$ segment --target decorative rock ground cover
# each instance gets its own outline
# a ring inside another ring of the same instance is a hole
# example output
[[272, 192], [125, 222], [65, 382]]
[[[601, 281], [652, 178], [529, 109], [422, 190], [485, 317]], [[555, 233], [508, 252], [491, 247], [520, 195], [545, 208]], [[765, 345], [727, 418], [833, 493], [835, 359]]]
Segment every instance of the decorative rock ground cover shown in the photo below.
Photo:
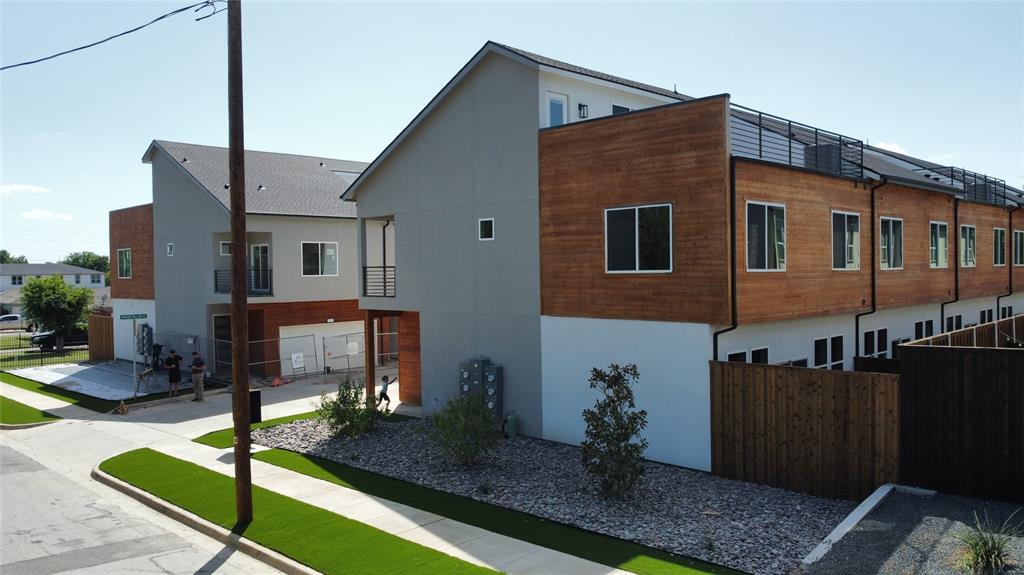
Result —
[[641, 483], [626, 501], [611, 502], [601, 499], [581, 464], [579, 447], [530, 438], [503, 440], [484, 465], [467, 469], [445, 459], [428, 440], [429, 420], [382, 422], [373, 432], [356, 439], [336, 439], [314, 418], [252, 432], [254, 443], [316, 456], [411, 482], [672, 552], [755, 573], [781, 574], [793, 569], [855, 506], [854, 502], [825, 499], [765, 486], [720, 478], [706, 473], [650, 462]]

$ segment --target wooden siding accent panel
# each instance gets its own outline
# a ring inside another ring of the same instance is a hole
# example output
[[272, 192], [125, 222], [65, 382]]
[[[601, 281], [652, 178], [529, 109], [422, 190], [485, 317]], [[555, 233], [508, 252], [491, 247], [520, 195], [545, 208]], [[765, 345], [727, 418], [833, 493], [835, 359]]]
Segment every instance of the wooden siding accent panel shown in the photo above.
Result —
[[420, 337], [420, 321], [419, 312], [402, 312], [398, 319], [399, 373], [399, 401], [415, 405], [421, 405], [421, 372]]
[[[865, 185], [842, 179], [771, 165], [737, 159], [735, 167], [737, 246], [737, 302], [739, 323], [743, 324], [831, 314], [859, 312], [869, 310], [871, 294], [870, 273], [870, 192]], [[746, 205], [748, 201], [785, 204], [787, 258], [785, 271], [746, 271]], [[832, 271], [832, 210], [859, 213], [861, 230], [860, 269]]]
[[[676, 321], [722, 324], [730, 323], [730, 292], [729, 221], [728, 96], [720, 96], [545, 130], [539, 132], [541, 314], [561, 316]], [[673, 273], [611, 274], [605, 272], [604, 209], [658, 203], [672, 203], [673, 245]]]
[[357, 299], [339, 300], [263, 303], [250, 303], [248, 307], [250, 320], [259, 319], [250, 325], [250, 341], [276, 340], [265, 344], [253, 344], [250, 349], [250, 354], [254, 354], [254, 348], [263, 345], [257, 352], [263, 355], [262, 361], [267, 361], [264, 375], [271, 376], [280, 374], [279, 349], [277, 340], [280, 336], [279, 328], [283, 326], [315, 324], [326, 323], [328, 318], [333, 318], [335, 322], [363, 321], [367, 314], [359, 308]]
[[[109, 211], [110, 282], [111, 298], [126, 299], [154, 299], [154, 246], [153, 223], [153, 203]], [[118, 262], [117, 249], [131, 248], [132, 258], [132, 277], [128, 279], [118, 279]], [[89, 285], [88, 278], [84, 278], [83, 285]], [[186, 253], [172, 257], [188, 257]], [[160, 255], [166, 257], [165, 252]]]
[[[996, 296], [1009, 291], [1009, 273], [1008, 269], [1010, 264], [1009, 223], [1007, 210], [997, 206], [967, 202], [961, 202], [959, 208], [959, 220], [961, 225], [974, 225], [976, 232], [976, 267], [962, 267], [960, 275], [960, 299], [988, 296]], [[1007, 230], [1005, 249], [1007, 266], [994, 266], [993, 229], [998, 227]]]

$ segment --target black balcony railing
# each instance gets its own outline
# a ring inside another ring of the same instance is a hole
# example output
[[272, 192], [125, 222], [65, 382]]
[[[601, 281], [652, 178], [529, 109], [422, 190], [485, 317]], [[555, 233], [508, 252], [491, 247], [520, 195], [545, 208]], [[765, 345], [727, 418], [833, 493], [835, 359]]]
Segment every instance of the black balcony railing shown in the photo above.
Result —
[[[247, 277], [246, 283], [248, 295], [255, 296], [269, 296], [273, 295], [273, 277], [272, 270], [268, 269], [250, 269], [246, 271]], [[214, 287], [215, 293], [231, 293], [231, 270], [215, 270], [215, 282]]]
[[973, 201], [998, 205], [1018, 205], [1022, 198], [1006, 185], [1004, 180], [954, 167], [942, 167], [940, 168], [922, 168], [915, 171], [939, 183], [962, 190], [964, 198]]
[[730, 113], [730, 130], [731, 152], [734, 156], [752, 158], [849, 178], [863, 179], [863, 141], [733, 104]]
[[395, 297], [396, 284], [395, 281], [395, 266], [364, 266], [363, 271], [363, 295], [369, 297]]

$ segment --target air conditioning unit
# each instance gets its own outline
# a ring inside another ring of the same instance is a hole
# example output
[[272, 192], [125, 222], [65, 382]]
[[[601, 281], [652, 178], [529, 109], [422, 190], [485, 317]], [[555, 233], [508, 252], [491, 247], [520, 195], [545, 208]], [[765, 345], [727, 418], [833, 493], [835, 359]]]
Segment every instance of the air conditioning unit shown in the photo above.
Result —
[[842, 170], [842, 148], [839, 144], [833, 143], [828, 144], [808, 145], [804, 150], [804, 166], [809, 169], [824, 172], [836, 174], [840, 174]]

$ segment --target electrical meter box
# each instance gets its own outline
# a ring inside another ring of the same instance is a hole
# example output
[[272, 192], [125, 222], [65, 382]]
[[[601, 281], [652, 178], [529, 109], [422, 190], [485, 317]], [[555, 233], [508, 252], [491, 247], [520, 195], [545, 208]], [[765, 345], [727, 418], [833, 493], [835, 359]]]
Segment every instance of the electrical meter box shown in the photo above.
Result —
[[458, 376], [460, 397], [471, 394], [483, 394], [484, 369], [489, 363], [488, 359], [484, 358], [476, 358], [460, 362]]
[[502, 403], [503, 373], [502, 366], [489, 364], [484, 366], [483, 389], [483, 393], [485, 405], [490, 413], [496, 420], [500, 421], [502, 416]]

